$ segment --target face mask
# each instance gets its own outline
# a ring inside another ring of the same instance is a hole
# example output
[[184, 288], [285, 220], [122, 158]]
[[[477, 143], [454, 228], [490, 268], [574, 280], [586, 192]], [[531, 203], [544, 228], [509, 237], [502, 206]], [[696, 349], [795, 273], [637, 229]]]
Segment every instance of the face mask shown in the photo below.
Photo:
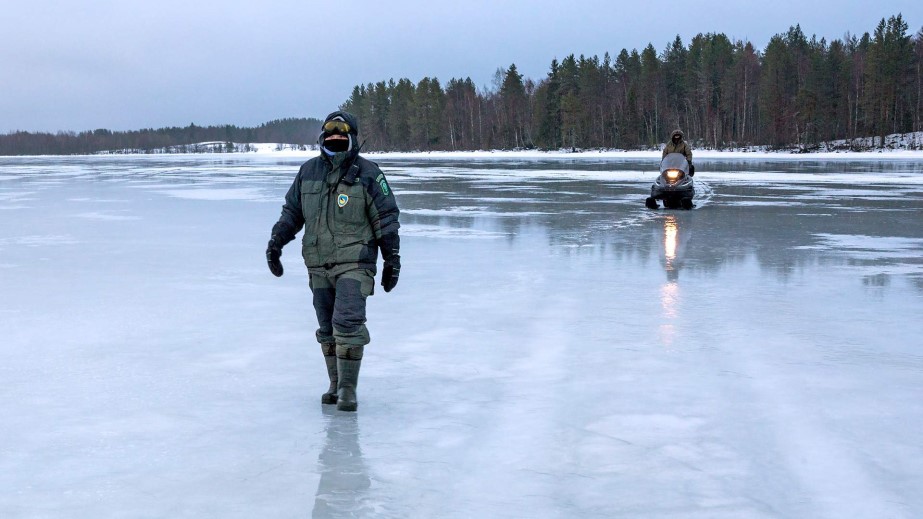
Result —
[[329, 151], [335, 153], [343, 152], [348, 151], [351, 142], [347, 139], [329, 139], [325, 140], [323, 146]]

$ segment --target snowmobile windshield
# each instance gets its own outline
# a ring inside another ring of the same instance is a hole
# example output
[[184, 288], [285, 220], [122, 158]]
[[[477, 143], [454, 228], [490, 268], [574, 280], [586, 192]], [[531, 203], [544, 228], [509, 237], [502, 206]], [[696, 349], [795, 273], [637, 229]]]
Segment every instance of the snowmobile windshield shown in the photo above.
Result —
[[660, 169], [661, 172], [668, 170], [674, 169], [682, 171], [684, 174], [688, 174], [688, 163], [685, 156], [679, 153], [671, 153], [663, 158]]

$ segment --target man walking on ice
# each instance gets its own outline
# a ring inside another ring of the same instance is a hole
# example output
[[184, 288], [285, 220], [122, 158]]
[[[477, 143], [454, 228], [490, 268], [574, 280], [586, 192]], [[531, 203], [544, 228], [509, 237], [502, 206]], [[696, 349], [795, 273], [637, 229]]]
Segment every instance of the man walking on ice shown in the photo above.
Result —
[[322, 404], [335, 404], [340, 411], [357, 411], [356, 389], [363, 351], [370, 338], [366, 325], [366, 298], [374, 293], [374, 280], [379, 249], [384, 261], [380, 286], [388, 293], [397, 285], [400, 272], [399, 212], [394, 195], [383, 174], [376, 164], [358, 155], [358, 124], [354, 115], [337, 110], [326, 117], [319, 139], [321, 154], [303, 164], [286, 196], [279, 221], [273, 227], [266, 253], [269, 268], [276, 277], [282, 276], [281, 251], [303, 227], [302, 254], [309, 273], [309, 282], [319, 327], [315, 333], [325, 359], [330, 382], [329, 390], [321, 396]]

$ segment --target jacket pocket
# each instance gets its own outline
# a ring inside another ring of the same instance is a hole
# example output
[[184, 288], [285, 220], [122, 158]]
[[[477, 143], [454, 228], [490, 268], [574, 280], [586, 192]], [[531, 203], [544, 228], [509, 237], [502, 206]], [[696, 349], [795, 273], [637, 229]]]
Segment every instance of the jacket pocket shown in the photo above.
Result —
[[317, 227], [322, 208], [321, 207], [323, 195], [322, 190], [325, 182], [319, 181], [302, 181], [301, 188], [301, 197], [302, 211], [305, 222], [306, 231], [310, 231], [315, 232]]
[[317, 267], [322, 265], [322, 264], [317, 243], [317, 236], [313, 234], [309, 234], [306, 230], [302, 240], [303, 245], [302, 250], [303, 257], [307, 267]]

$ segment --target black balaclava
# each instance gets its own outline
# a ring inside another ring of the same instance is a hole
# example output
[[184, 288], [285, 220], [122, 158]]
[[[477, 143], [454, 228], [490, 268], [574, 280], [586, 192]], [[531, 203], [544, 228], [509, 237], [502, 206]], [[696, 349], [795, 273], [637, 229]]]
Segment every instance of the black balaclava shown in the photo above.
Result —
[[328, 152], [336, 153], [349, 151], [351, 146], [351, 142], [348, 138], [346, 139], [333, 139], [325, 140], [323, 146]]
[[349, 132], [344, 135], [348, 138], [345, 140], [341, 139], [325, 140], [331, 135], [326, 132], [322, 131], [318, 138], [318, 142], [321, 146], [322, 152], [337, 163], [341, 163], [348, 156], [356, 151], [357, 145], [358, 124], [354, 115], [344, 111], [337, 111], [330, 114], [325, 118], [324, 123], [334, 120], [342, 121], [348, 124], [350, 128]]

